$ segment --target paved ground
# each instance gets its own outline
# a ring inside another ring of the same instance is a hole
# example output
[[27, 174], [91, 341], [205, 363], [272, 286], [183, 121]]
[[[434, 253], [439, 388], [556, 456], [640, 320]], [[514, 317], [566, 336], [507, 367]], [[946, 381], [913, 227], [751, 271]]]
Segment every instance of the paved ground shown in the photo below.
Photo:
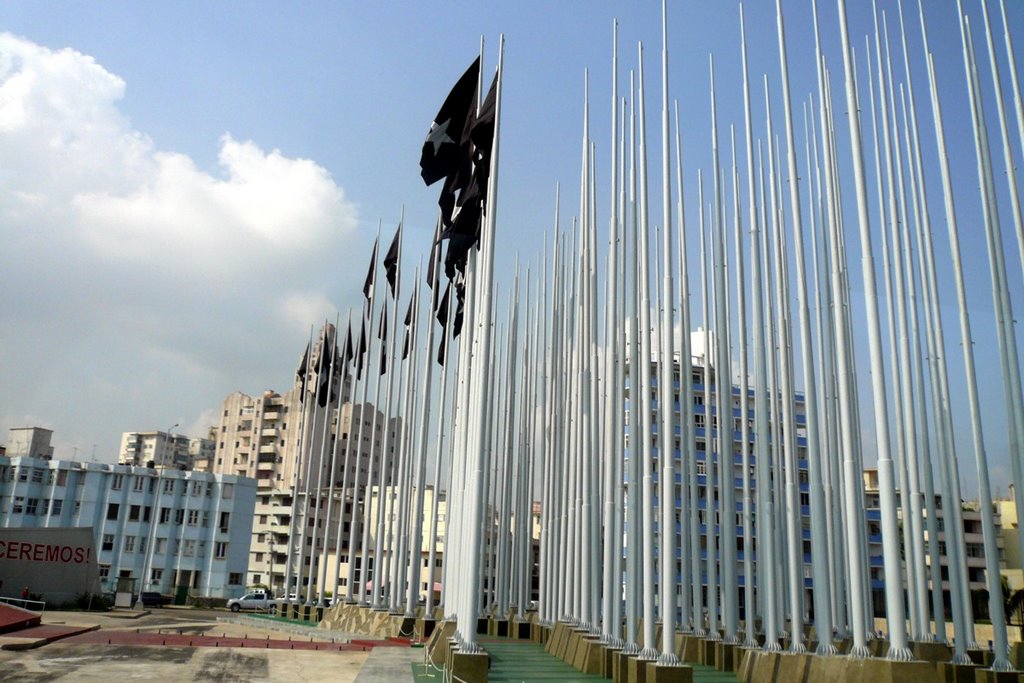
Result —
[[67, 637], [39, 648], [22, 651], [0, 651], [0, 679], [7, 681], [113, 681], [154, 680], [166, 683], [177, 681], [334, 681], [341, 683], [402, 683], [413, 680], [410, 662], [422, 659], [422, 650], [390, 643], [383, 647], [371, 641], [343, 644], [335, 634], [306, 627], [293, 626], [284, 632], [278, 624], [265, 624], [253, 619], [237, 619], [222, 611], [165, 609], [142, 615], [46, 612], [43, 622], [49, 630], [80, 631], [82, 627], [97, 626], [101, 628]]

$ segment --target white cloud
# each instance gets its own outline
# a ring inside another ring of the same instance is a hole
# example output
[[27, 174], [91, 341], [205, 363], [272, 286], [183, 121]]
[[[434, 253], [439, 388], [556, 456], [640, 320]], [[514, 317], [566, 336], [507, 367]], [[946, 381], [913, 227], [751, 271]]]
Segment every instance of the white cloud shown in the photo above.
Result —
[[358, 291], [355, 273], [336, 264], [367, 239], [356, 234], [357, 210], [324, 167], [225, 133], [219, 142], [217, 172], [202, 170], [186, 154], [157, 148], [151, 138], [134, 127], [118, 106], [131, 86], [90, 57], [71, 49], [54, 50], [8, 34], [0, 34], [0, 287], [4, 301], [0, 313], [0, 425], [19, 415], [34, 415], [57, 432], [54, 439], [80, 445], [108, 444], [99, 459], [109, 459], [122, 430], [163, 428], [180, 415], [207, 417], [203, 412], [233, 390], [260, 391], [273, 381], [286, 381], [311, 325], [333, 314], [332, 294]]

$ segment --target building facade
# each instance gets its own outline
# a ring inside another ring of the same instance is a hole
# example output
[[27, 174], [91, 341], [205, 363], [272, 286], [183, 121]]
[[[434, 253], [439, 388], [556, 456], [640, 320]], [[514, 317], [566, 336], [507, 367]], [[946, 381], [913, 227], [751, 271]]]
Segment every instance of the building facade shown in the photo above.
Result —
[[[266, 586], [276, 594], [284, 594], [286, 577], [292, 576], [292, 591], [318, 579], [320, 564], [329, 553], [337, 555], [337, 525], [342, 527], [342, 554], [346, 552], [355, 501], [360, 507], [371, 468], [374, 476], [371, 485], [390, 480], [391, 472], [381, 473], [382, 456], [387, 448], [393, 455], [396, 431], [401, 427], [400, 419], [385, 420], [383, 413], [369, 404], [344, 403], [350, 387], [349, 379], [332, 378], [331, 400], [317, 401], [311, 388], [321, 383], [315, 369], [304, 379], [301, 373], [304, 367], [317, 368], [325, 339], [323, 330], [319, 342], [314, 346], [308, 363], [303, 361], [292, 389], [281, 394], [271, 390], [255, 397], [236, 391], [222, 401], [220, 422], [215, 429], [214, 453], [205, 467], [210, 472], [254, 478], [257, 490], [247, 574], [249, 584]], [[349, 444], [350, 430], [360, 437], [359, 447]], [[324, 329], [333, 336], [333, 325]]]
[[193, 469], [195, 463], [211, 458], [216, 443], [210, 438], [195, 437], [158, 431], [142, 431], [140, 432], [123, 432], [118, 459], [119, 464], [147, 467], [184, 469]]
[[113, 590], [118, 578], [135, 578], [137, 590], [187, 594], [206, 597], [233, 597], [244, 591], [257, 483], [250, 478], [190, 471], [0, 456], [0, 528], [50, 527], [88, 527], [93, 530], [102, 590]]
[[26, 457], [44, 459], [52, 458], [54, 450], [51, 444], [52, 430], [38, 427], [9, 428], [8, 438], [5, 450], [6, 455], [13, 457]]

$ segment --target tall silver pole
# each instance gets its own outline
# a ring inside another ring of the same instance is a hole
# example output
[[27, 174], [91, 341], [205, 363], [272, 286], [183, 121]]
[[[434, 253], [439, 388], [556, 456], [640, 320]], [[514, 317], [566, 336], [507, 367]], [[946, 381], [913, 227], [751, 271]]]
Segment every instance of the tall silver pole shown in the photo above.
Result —
[[886, 582], [887, 619], [890, 645], [887, 658], [898, 661], [907, 661], [912, 657], [907, 644], [895, 493], [894, 471], [890, 451], [886, 385], [882, 355], [876, 284], [865, 180], [865, 175], [859, 118], [854, 114], [860, 110], [854, 89], [853, 66], [847, 25], [845, 0], [838, 0], [845, 75], [845, 84], [849, 127], [853, 152], [853, 161], [860, 235], [868, 337], [871, 365], [871, 374], [878, 457], [879, 491], [883, 538], [883, 553]]
[[662, 304], [659, 370], [659, 414], [661, 418], [659, 452], [662, 470], [659, 482], [659, 498], [661, 509], [659, 544], [659, 556], [661, 560], [660, 585], [662, 632], [661, 654], [658, 661], [663, 665], [678, 665], [679, 660], [675, 653], [676, 611], [676, 564], [675, 483], [676, 479], [675, 448], [674, 389], [673, 385], [674, 365], [673, 340], [674, 333], [671, 194], [668, 77], [667, 0], [662, 0], [662, 7], [662, 151], [662, 292]]

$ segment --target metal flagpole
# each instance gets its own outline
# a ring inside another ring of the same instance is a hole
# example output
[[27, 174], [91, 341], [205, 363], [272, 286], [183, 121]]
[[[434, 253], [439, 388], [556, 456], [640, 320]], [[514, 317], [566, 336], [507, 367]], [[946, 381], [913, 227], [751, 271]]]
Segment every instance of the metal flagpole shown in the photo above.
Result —
[[[981, 186], [982, 207], [992, 280], [992, 289], [1004, 382], [1008, 382], [1013, 365], [1010, 356], [1016, 345], [1012, 325], [1012, 308], [1009, 302], [999, 216], [991, 175], [991, 162], [969, 22], [958, 1], [965, 68], [970, 97], [979, 182]], [[1013, 670], [1008, 658], [1008, 646], [1004, 611], [999, 584], [998, 556], [992, 507], [983, 503], [981, 507], [990, 613], [994, 634], [994, 660], [992, 666], [993, 671]], [[980, 420], [980, 406], [972, 404], [972, 432], [975, 436], [975, 456], [978, 473], [979, 501], [991, 501], [989, 476]]]
[[[807, 283], [800, 200], [789, 78], [789, 70], [781, 0], [776, 0], [776, 11], [778, 43], [787, 145], [787, 164], [790, 181], [790, 206], [797, 275], [797, 302], [801, 341], [801, 368], [805, 386], [804, 397], [809, 487], [811, 507], [811, 554], [815, 625], [818, 638], [817, 654], [836, 654], [832, 642], [832, 622], [827, 598], [831, 592], [824, 563], [818, 558], [828, 557], [825, 522], [824, 493], [822, 482], [822, 454], [819, 448], [818, 402], [815, 380], [815, 364], [807, 297]], [[802, 581], [794, 585], [794, 592], [802, 592]], [[793, 513], [799, 523], [800, 511], [799, 505]], [[802, 541], [798, 545], [802, 557]], [[792, 400], [788, 393], [784, 400]]]
[[678, 101], [674, 101], [675, 114], [676, 184], [678, 189], [676, 213], [679, 238], [678, 243], [680, 322], [681, 333], [678, 360], [680, 391], [680, 436], [682, 461], [686, 468], [685, 481], [681, 487], [680, 522], [679, 520], [681, 557], [680, 568], [680, 625], [684, 633], [692, 632], [696, 617], [694, 613], [691, 595], [693, 591], [692, 563], [687, 559], [698, 555], [699, 538], [693, 532], [690, 522], [696, 513], [696, 455], [693, 419], [693, 388], [692, 373], [690, 293], [687, 258], [682, 170], [681, 135], [679, 121]]
[[[767, 275], [764, 271], [764, 214], [765, 198], [761, 144], [758, 140], [758, 157], [762, 214], [751, 222], [751, 253], [753, 294], [755, 397], [755, 452], [756, 481], [761, 482], [758, 488], [756, 531], [758, 540], [758, 574], [757, 581], [764, 635], [763, 649], [767, 651], [781, 651], [778, 639], [776, 580], [776, 550], [771, 486], [768, 414], [771, 402], [768, 392], [768, 366], [766, 345], [767, 317], [764, 307], [764, 300], [767, 294]], [[744, 81], [745, 101], [749, 101], [749, 87], [744, 68]], [[750, 137], [749, 111], [746, 131]]]
[[629, 133], [630, 142], [629, 159], [629, 196], [627, 234], [627, 252], [628, 270], [626, 280], [630, 286], [627, 300], [630, 331], [628, 343], [629, 391], [629, 440], [628, 445], [626, 518], [628, 537], [626, 543], [627, 554], [625, 564], [626, 628], [624, 654], [639, 654], [639, 606], [641, 583], [639, 545], [641, 541], [640, 504], [640, 455], [644, 435], [641, 429], [641, 393], [647, 389], [640, 382], [640, 353], [639, 244], [640, 236], [637, 205], [636, 92], [633, 70], [630, 72]]
[[[342, 407], [351, 400], [351, 384], [346, 395], [339, 400], [329, 469], [330, 475], [328, 490], [328, 500], [326, 516], [323, 528], [323, 549], [320, 561], [320, 572], [317, 585], [322, 598], [326, 593], [328, 557], [329, 553], [329, 537], [335, 505], [335, 486], [337, 478], [337, 459], [342, 427]], [[340, 378], [341, 389], [344, 389], [348, 367], [346, 358], [342, 357], [340, 361], [341, 365]], [[344, 494], [339, 505], [339, 513], [343, 510]], [[337, 325], [338, 316], [336, 317], [335, 338], [339, 335]], [[351, 310], [348, 317], [349, 331], [351, 327]], [[340, 554], [340, 546], [336, 546], [335, 550], [336, 556]], [[336, 598], [336, 589], [331, 595]], [[337, 567], [334, 574], [337, 576]]]
[[[904, 65], [907, 97], [903, 99], [906, 144], [913, 191], [916, 234], [918, 245], [919, 268], [921, 275], [926, 319], [932, 315], [938, 316], [938, 294], [932, 288], [934, 283], [927, 269], [926, 251], [931, 252], [931, 231], [917, 125], [913, 86], [904, 22], [902, 0], [898, 0], [902, 53]], [[928, 538], [928, 553], [930, 558], [938, 558], [938, 537], [934, 484], [930, 453], [925, 459], [926, 466], [922, 469], [925, 493], [926, 522]], [[938, 560], [928, 563], [932, 585], [932, 614], [936, 633], [931, 639], [946, 642], [944, 605], [940, 567]], [[933, 390], [933, 407], [938, 428], [940, 410], [945, 410], [940, 404], [937, 355], [940, 347], [935, 343], [931, 325], [926, 325], [927, 352], [931, 369], [931, 386]], [[920, 353], [917, 354], [919, 403], [922, 422], [922, 434], [927, 434], [927, 412], [922, 388], [923, 376]], [[939, 458], [943, 457], [940, 437], [936, 444], [939, 448]], [[917, 315], [913, 317], [916, 338]], [[920, 349], [920, 343], [916, 341], [915, 346]], [[906, 105], [909, 98], [909, 111]]]
[[[1018, 455], [1010, 457], [1015, 485], [1015, 491], [1024, 491], [1024, 468], [1021, 461], [1021, 448], [1024, 443], [1024, 409], [1015, 329], [1012, 323], [1006, 324], [1007, 320], [1012, 321], [1012, 305], [1007, 292], [1004, 305], [1007, 316], [1003, 317], [1004, 339], [1003, 354], [1006, 358], [1006, 365], [1009, 371], [1004, 373], [1004, 395], [1006, 399], [1009, 425], [1009, 453]], [[988, 54], [999, 120], [1005, 173], [1007, 178], [1011, 213], [1016, 232], [1022, 269], [1024, 267], [1024, 226], [1019, 191], [1011, 148], [1001, 80], [993, 40], [986, 2], [982, 2], [982, 8]], [[1005, 38], [1010, 58], [1011, 78], [1019, 116], [1021, 104], [1015, 71], [1016, 67], [1012, 60], [1012, 48], [1007, 25]], [[1018, 525], [1019, 538], [1024, 542], [1024, 528]], [[1018, 117], [1018, 125], [1023, 125]]]
[[[760, 259], [758, 245], [758, 219], [756, 207], [751, 113], [743, 4], [740, 2], [740, 26], [744, 105], [745, 139], [747, 163], [748, 206], [751, 241], [751, 281], [753, 300], [753, 332], [755, 387], [755, 465], [758, 469], [756, 480], [763, 483], [758, 488], [758, 510], [765, 510], [766, 504], [767, 488], [764, 484], [767, 464], [767, 428], [764, 375], [763, 321]], [[745, 545], [745, 586], [750, 588], [746, 590], [745, 611], [745, 635], [744, 644], [747, 648], [756, 646], [754, 625], [756, 621], [757, 605], [753, 597], [754, 576], [747, 566], [746, 559], [753, 550]], [[767, 561], [763, 562], [759, 551], [757, 582], [759, 597], [763, 600], [766, 588], [769, 584], [765, 573]], [[749, 526], [751, 535], [755, 533], [749, 490], [745, 486], [744, 513], [745, 528]], [[761, 526], [767, 517], [759, 515], [756, 530], [758, 543], [761, 549], [770, 548], [771, 540], [762, 530]], [[742, 256], [738, 255], [738, 277], [743, 277]], [[746, 325], [740, 318], [744, 339]], [[745, 304], [740, 303], [741, 315], [744, 315]], [[745, 465], [745, 477], [749, 478], [749, 467]], [[747, 404], [748, 399], [744, 390], [743, 405]], [[743, 442], [747, 446], [749, 436], [743, 436]], [[766, 642], [766, 649], [771, 647], [770, 642]], [[744, 288], [740, 285], [739, 290], [742, 294]]]
[[912, 634], [916, 640], [928, 640], [929, 623], [927, 585], [925, 571], [923, 519], [918, 455], [924, 435], [918, 433], [915, 412], [916, 402], [913, 396], [914, 378], [911, 350], [919, 351], [919, 344], [911, 345], [911, 324], [908, 318], [908, 298], [912, 306], [915, 290], [910, 263], [912, 248], [909, 233], [902, 157], [899, 153], [895, 96], [893, 84], [889, 36], [886, 15], [882, 12], [886, 67], [885, 80], [887, 84], [890, 120], [886, 122], [891, 128], [891, 144], [894, 155], [899, 205], [900, 226], [894, 226], [894, 240], [898, 247], [893, 251], [897, 297], [897, 311], [900, 329], [901, 383], [904, 396], [903, 408], [907, 455], [904, 464], [908, 486], [902, 486], [904, 505], [904, 524], [907, 524], [906, 510], [909, 506], [910, 542], [908, 552], [908, 593], [913, 591], [914, 597], [909, 603], [917, 608], [917, 616], [910, 621], [918, 623]]
[[[493, 264], [495, 231], [496, 189], [498, 178], [499, 140], [504, 49], [504, 36], [500, 40], [496, 85], [494, 132], [484, 228], [481, 232], [480, 256], [483, 262], [481, 270], [481, 280], [475, 284], [482, 297], [472, 325], [482, 326], [478, 349], [480, 358], [489, 358], [491, 350], [491, 298], [493, 290]], [[470, 523], [466, 533], [469, 548], [480, 548], [484, 493], [482, 489], [482, 471], [486, 457], [485, 443], [478, 427], [487, 419], [489, 396], [486, 373], [476, 373], [474, 377], [478, 390], [477, 401], [473, 406], [478, 432], [472, 442], [468, 444], [474, 468], [470, 483], [467, 509]], [[476, 621], [479, 610], [479, 590], [469, 590], [467, 603], [459, 608], [459, 630], [462, 636], [463, 651], [471, 654], [480, 651], [476, 639]], [[474, 584], [480, 579], [479, 555], [471, 551], [466, 574], [470, 579], [469, 583]]]
[[662, 635], [661, 654], [658, 660], [660, 665], [676, 665], [680, 663], [675, 653], [675, 635], [677, 623], [676, 596], [676, 497], [675, 434], [673, 377], [674, 373], [673, 338], [674, 334], [671, 194], [668, 77], [667, 0], [662, 0], [662, 151], [662, 238], [662, 305], [660, 346], [659, 413], [661, 417], [659, 453], [662, 469], [659, 485], [659, 497], [661, 508], [659, 551], [661, 561], [660, 584]]
[[617, 646], [620, 625], [613, 621], [613, 600], [620, 601], [618, 585], [622, 577], [616, 574], [616, 555], [622, 552], [621, 536], [615, 537], [615, 515], [620, 502], [617, 498], [618, 484], [615, 478], [615, 463], [622, 458], [622, 453], [614, 445], [617, 421], [615, 417], [623, 408], [621, 394], [616, 392], [616, 377], [619, 346], [617, 342], [618, 310], [617, 298], [618, 290], [618, 209], [617, 144], [618, 126], [617, 21], [613, 21], [611, 156], [611, 202], [606, 277], [603, 375], [604, 387], [603, 455], [604, 459], [603, 494], [603, 562], [601, 620], [602, 635], [601, 642]]
[[740, 179], [736, 153], [735, 126], [730, 126], [732, 156], [733, 205], [735, 269], [737, 300], [737, 325], [740, 408], [740, 442], [742, 494], [741, 510], [743, 554], [743, 601], [745, 622], [743, 643], [745, 647], [756, 646], [752, 627], [754, 598], [751, 480], [751, 468], [749, 391], [746, 303], [745, 264], [742, 240], [742, 219], [740, 201]]
[[638, 47], [639, 72], [638, 77], [638, 209], [640, 329], [639, 334], [640, 349], [639, 368], [640, 412], [639, 437], [641, 441], [642, 499], [642, 540], [643, 631], [641, 660], [653, 660], [658, 656], [655, 646], [655, 609], [653, 529], [654, 522], [652, 470], [653, 462], [651, 438], [653, 433], [651, 409], [651, 337], [649, 279], [647, 268], [649, 261], [648, 194], [647, 177], [646, 128], [643, 57], [642, 42]]
[[[316, 466], [316, 488], [313, 497], [314, 512], [311, 539], [312, 545], [309, 552], [310, 566], [306, 592], [306, 604], [313, 604], [313, 590], [316, 568], [315, 563], [319, 555], [317, 545], [319, 539], [321, 498], [324, 472], [324, 458], [330, 433], [334, 403], [332, 396], [335, 379], [335, 362], [337, 358], [336, 340], [337, 336], [337, 323], [332, 336], [325, 322], [324, 346], [329, 347], [320, 349], [320, 364], [321, 372], [327, 363], [328, 373], [327, 393], [320, 443], [320, 451]], [[323, 588], [322, 584], [316, 584], [318, 592], [322, 593]], [[310, 486], [307, 480], [306, 488], [308, 502]], [[324, 361], [324, 354], [330, 353], [329, 361]], [[319, 395], [314, 397], [319, 406]], [[317, 382], [320, 387], [319, 376]]]
[[[898, 661], [906, 661], [912, 657], [907, 645], [903, 598], [902, 575], [899, 556], [899, 533], [897, 521], [892, 459], [889, 449], [888, 402], [882, 355], [876, 284], [868, 209], [860, 123], [857, 116], [851, 114], [848, 118], [852, 146], [865, 295], [867, 327], [871, 364], [871, 377], [878, 455], [878, 468], [887, 608], [886, 612], [890, 645], [887, 658]], [[851, 112], [860, 111], [854, 89], [853, 66], [847, 25], [845, 0], [837, 0], [843, 48], [847, 110]]]
[[[812, 447], [817, 450], [817, 458], [811, 461], [817, 473], [808, 472], [811, 480], [812, 528], [812, 558], [820, 558], [813, 565], [815, 628], [819, 641], [816, 653], [823, 655], [837, 654], [837, 650], [833, 642], [834, 627], [838, 625], [841, 631], [845, 623], [839, 619], [837, 604], [845, 595], [845, 583], [835, 572], [834, 555], [836, 544], [832, 502], [832, 473], [835, 468], [832, 459], [832, 420], [830, 406], [830, 360], [829, 341], [825, 335], [821, 296], [821, 278], [819, 272], [819, 250], [817, 239], [816, 215], [821, 215], [820, 170], [813, 116], [808, 116], [808, 107], [805, 102], [803, 109], [805, 126], [805, 145], [808, 179], [814, 178], [816, 192], [808, 192], [808, 212], [813, 274], [813, 292], [816, 332], [821, 351], [820, 375], [805, 376], [806, 385], [817, 383], [822, 389], [822, 398], [815, 403], [807, 400], [807, 405], [813, 405], [818, 419], [818, 436]], [[820, 525], [818, 532], [821, 536], [815, 545], [815, 517]], [[815, 480], [820, 488], [817, 500], [814, 493]], [[819, 583], [816, 578], [820, 570], [824, 583]], [[814, 344], [809, 334], [804, 343]], [[823, 564], [822, 557], [829, 558]], [[814, 169], [811, 163], [813, 153]]]

